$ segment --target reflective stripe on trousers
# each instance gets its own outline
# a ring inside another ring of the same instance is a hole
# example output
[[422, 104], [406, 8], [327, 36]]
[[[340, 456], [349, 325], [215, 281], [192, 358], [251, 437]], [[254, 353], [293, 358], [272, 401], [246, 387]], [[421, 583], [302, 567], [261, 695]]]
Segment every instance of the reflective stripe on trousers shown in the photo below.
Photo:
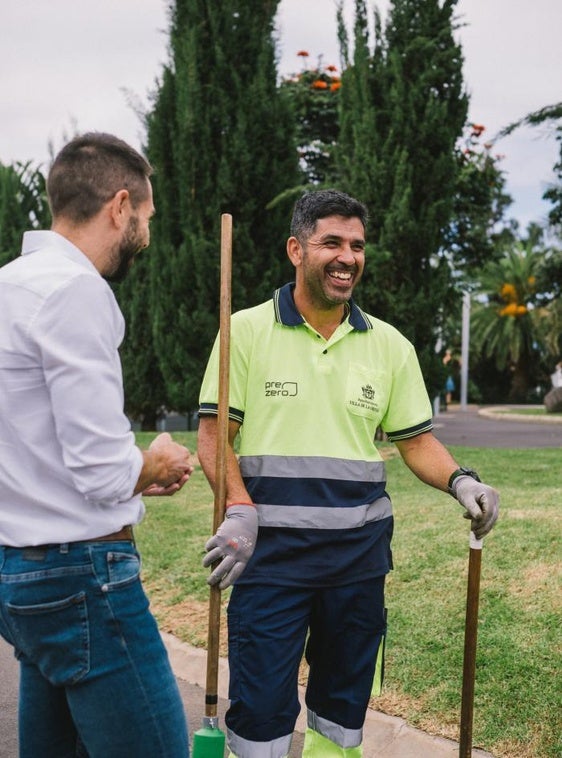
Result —
[[[346, 729], [339, 725], [322, 718], [310, 711], [307, 715], [308, 726], [306, 730], [302, 758], [362, 758], [362, 730]], [[242, 739], [228, 730], [228, 743], [230, 748], [236, 752], [229, 752], [229, 758], [286, 758], [290, 749], [291, 735], [269, 742], [256, 742]]]
[[327, 758], [349, 756], [361, 756], [362, 729], [349, 729], [322, 717], [308, 709], [307, 714], [307, 728], [305, 736], [305, 743], [303, 751], [303, 757], [314, 758]]
[[227, 738], [228, 746], [230, 750], [229, 758], [287, 758], [290, 749], [292, 734], [267, 742], [247, 740], [237, 735], [227, 728]]

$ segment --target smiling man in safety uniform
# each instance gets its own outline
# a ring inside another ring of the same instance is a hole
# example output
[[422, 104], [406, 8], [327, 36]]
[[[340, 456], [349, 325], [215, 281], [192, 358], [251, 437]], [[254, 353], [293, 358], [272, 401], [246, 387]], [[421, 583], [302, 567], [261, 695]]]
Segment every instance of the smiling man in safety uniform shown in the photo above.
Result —
[[[297, 281], [278, 289], [271, 300], [232, 317], [226, 519], [206, 545], [205, 566], [220, 561], [208, 579], [224, 588], [234, 584], [228, 611], [230, 690], [231, 704], [226, 716], [230, 754], [239, 758], [282, 758], [288, 754], [299, 707], [297, 686], [299, 665], [304, 651], [310, 668], [306, 696], [308, 726], [303, 757], [361, 756], [362, 729], [386, 625], [384, 607], [384, 577], [392, 567], [391, 544], [393, 521], [391, 501], [386, 491], [385, 465], [373, 441], [379, 425], [397, 446], [406, 464], [423, 482], [456, 496], [478, 537], [488, 534], [498, 515], [498, 495], [470, 470], [461, 468], [432, 433], [431, 406], [413, 346], [394, 328], [362, 311], [350, 297], [364, 269], [366, 206], [337, 190], [307, 192], [295, 205], [287, 250]], [[218, 380], [218, 340], [210, 358], [200, 396], [199, 458], [211, 486], [215, 486]], [[239, 460], [231, 446], [240, 432]]]

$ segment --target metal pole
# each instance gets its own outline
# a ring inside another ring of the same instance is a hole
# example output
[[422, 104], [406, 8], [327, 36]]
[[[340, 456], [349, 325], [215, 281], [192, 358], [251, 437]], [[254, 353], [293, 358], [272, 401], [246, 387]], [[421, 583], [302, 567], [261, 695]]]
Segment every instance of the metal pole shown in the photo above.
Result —
[[469, 349], [470, 315], [470, 309], [471, 305], [469, 292], [463, 293], [462, 318], [462, 335], [461, 358], [461, 379], [460, 406], [461, 410], [467, 410], [468, 381]]

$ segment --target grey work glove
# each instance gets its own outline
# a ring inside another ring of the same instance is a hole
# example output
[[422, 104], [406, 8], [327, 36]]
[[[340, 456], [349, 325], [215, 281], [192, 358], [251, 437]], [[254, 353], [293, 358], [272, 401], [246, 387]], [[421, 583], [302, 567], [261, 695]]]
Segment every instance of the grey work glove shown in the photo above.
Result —
[[233, 504], [227, 507], [225, 519], [217, 530], [216, 534], [207, 541], [205, 548], [208, 552], [203, 561], [203, 566], [207, 567], [220, 560], [207, 580], [208, 584], [212, 585], [219, 584], [220, 589], [225, 589], [234, 583], [244, 570], [254, 551], [258, 530], [258, 517], [256, 507], [251, 504]]
[[451, 489], [458, 502], [466, 509], [464, 517], [472, 521], [471, 528], [476, 538], [480, 540], [490, 532], [498, 517], [499, 509], [499, 493], [491, 487], [474, 479], [468, 476], [458, 476], [454, 481]]

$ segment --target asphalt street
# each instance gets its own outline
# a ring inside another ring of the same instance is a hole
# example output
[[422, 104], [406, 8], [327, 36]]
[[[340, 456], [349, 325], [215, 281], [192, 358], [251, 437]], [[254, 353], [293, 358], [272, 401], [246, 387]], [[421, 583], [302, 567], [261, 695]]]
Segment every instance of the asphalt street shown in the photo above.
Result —
[[[440, 412], [434, 419], [434, 435], [446, 445], [457, 445], [477, 447], [515, 449], [527, 448], [562, 447], [562, 417], [549, 415], [543, 416], [526, 415], [522, 413], [505, 413], [499, 408], [469, 406], [464, 411], [459, 406], [451, 405], [447, 411]], [[517, 407], [503, 406], [501, 408], [516, 412]]]

